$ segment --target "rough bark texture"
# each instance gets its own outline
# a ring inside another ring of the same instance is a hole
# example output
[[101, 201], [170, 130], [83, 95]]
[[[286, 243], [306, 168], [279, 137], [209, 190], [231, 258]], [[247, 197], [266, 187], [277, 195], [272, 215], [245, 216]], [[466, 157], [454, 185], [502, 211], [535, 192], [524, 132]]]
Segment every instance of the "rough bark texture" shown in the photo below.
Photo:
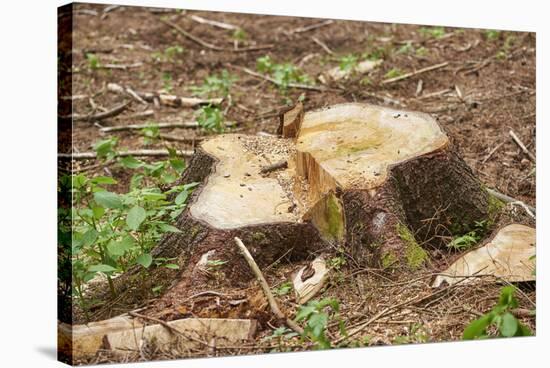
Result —
[[[215, 290], [221, 287], [242, 287], [254, 277], [231, 240], [236, 236], [242, 239], [261, 269], [279, 260], [300, 261], [340, 245], [359, 265], [378, 267], [394, 271], [413, 271], [427, 264], [432, 250], [443, 244], [442, 237], [468, 232], [479, 221], [487, 220], [491, 213], [491, 199], [471, 170], [456, 153], [448, 139], [432, 118], [427, 115], [356, 104], [344, 104], [329, 110], [327, 123], [322, 110], [301, 116], [300, 109], [290, 109], [286, 121], [298, 129], [292, 139], [261, 137], [253, 138], [235, 135], [217, 136], [200, 144], [180, 182], [185, 183], [196, 182], [200, 183], [190, 198], [187, 209], [178, 218], [176, 225], [182, 232], [166, 235], [153, 251], [153, 257], [176, 258], [181, 270], [155, 269], [146, 281], [156, 286], [163, 285], [165, 292], [150, 311], [154, 314], [168, 308], [176, 308], [183, 298], [202, 290]], [[264, 181], [272, 184], [276, 178], [293, 204], [273, 222], [239, 222], [245, 209], [269, 198], [273, 191], [262, 192]], [[242, 207], [225, 211], [221, 222], [214, 216], [203, 216], [211, 204], [219, 212], [225, 203], [218, 191], [227, 191], [228, 202]], [[288, 167], [266, 174], [261, 172], [261, 165], [282, 160], [288, 160]], [[238, 193], [248, 194], [240, 180], [250, 180], [250, 193], [257, 196], [255, 201], [240, 203]], [[272, 155], [281, 141], [287, 146], [297, 144], [297, 149], [282, 149], [280, 155]], [[127, 277], [116, 284], [121, 289], [132, 289], [134, 284]], [[415, 135], [411, 144], [402, 129], [411, 129]], [[303, 134], [320, 134], [328, 143], [319, 145], [314, 136]], [[147, 295], [133, 292], [136, 302], [144, 301]], [[359, 129], [353, 133], [338, 124], [349, 124]], [[337, 171], [349, 162], [352, 167], [349, 172]], [[378, 165], [365, 157], [381, 158], [382, 163]], [[424, 129], [427, 138], [419, 137], [418, 129]], [[389, 138], [391, 150], [383, 146]], [[200, 203], [200, 212], [192, 209]], [[313, 149], [309, 151], [307, 142], [311, 142]], [[415, 155], [417, 143], [421, 152]], [[199, 213], [202, 217], [197, 219], [193, 213]], [[345, 117], [350, 112], [358, 116]]]

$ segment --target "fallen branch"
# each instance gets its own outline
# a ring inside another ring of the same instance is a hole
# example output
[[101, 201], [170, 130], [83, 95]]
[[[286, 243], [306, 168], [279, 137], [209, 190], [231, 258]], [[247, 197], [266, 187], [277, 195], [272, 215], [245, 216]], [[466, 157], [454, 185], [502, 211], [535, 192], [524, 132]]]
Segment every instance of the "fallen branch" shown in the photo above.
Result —
[[222, 104], [223, 98], [218, 98], [204, 99], [192, 97], [182, 97], [173, 95], [148, 92], [137, 92], [128, 87], [125, 87], [115, 83], [107, 83], [107, 90], [114, 93], [123, 94], [127, 94], [142, 103], [153, 102], [155, 98], [158, 98], [159, 102], [164, 105], [174, 107], [193, 107], [201, 105], [207, 105], [209, 104], [216, 105]]
[[118, 115], [126, 110], [131, 101], [128, 101], [116, 106], [110, 110], [101, 113], [84, 115], [79, 114], [75, 114], [64, 116], [58, 117], [61, 119], [68, 120], [72, 120], [73, 122], [84, 121], [98, 121]]
[[[278, 86], [281, 86], [281, 83], [270, 77], [253, 71], [245, 67], [242, 67], [230, 64], [226, 64], [231, 68], [235, 69], [240, 70], [254, 77], [262, 79], [270, 82]], [[287, 86], [293, 88], [303, 89], [316, 91], [323, 92], [327, 91], [327, 89], [322, 87], [312, 86], [303, 84], [293, 83], [288, 83]]]
[[260, 171], [261, 174], [266, 174], [279, 169], [286, 168], [288, 167], [288, 162], [285, 160], [278, 162], [262, 167]]
[[505, 142], [501, 142], [501, 143], [494, 147], [483, 160], [482, 163], [483, 164], [485, 164], [494, 153], [503, 145], [504, 145]]
[[99, 69], [112, 69], [127, 70], [133, 68], [137, 68], [143, 65], [143, 63], [139, 62], [131, 64], [101, 64], [96, 67]]
[[[151, 157], [161, 157], [168, 156], [171, 154], [166, 150], [127, 150], [129, 151], [117, 152], [115, 156], [118, 157], [134, 156]], [[75, 160], [96, 159], [98, 154], [95, 152], [80, 152], [78, 153], [59, 153], [57, 158], [67, 158]], [[178, 156], [188, 157], [192, 156], [194, 152], [192, 151], [177, 151]]]
[[334, 52], [323, 42], [317, 38], [313, 36], [310, 38], [318, 45], [327, 53], [330, 55], [334, 55]]
[[190, 138], [186, 137], [182, 137], [174, 135], [161, 133], [160, 135], [159, 133], [159, 138], [166, 140], [173, 141], [177, 141], [179, 142], [190, 143], [200, 142], [205, 138], [201, 137], [194, 137]]
[[418, 70], [413, 72], [407, 73], [397, 77], [387, 79], [382, 81], [381, 84], [387, 84], [403, 80], [411, 77], [417, 75], [427, 72], [439, 69], [445, 67], [449, 64], [448, 62], [444, 62], [444, 63], [437, 64], [432, 66], [421, 69]]
[[202, 24], [206, 24], [223, 29], [230, 30], [235, 30], [239, 29], [239, 27], [234, 25], [217, 21], [206, 19], [196, 15], [190, 15], [190, 18], [196, 22]]
[[251, 47], [237, 49], [233, 48], [226, 48], [222, 47], [209, 43], [194, 35], [186, 31], [177, 25], [169, 21], [162, 19], [158, 19], [163, 23], [171, 27], [178, 32], [187, 38], [196, 43], [206, 48], [216, 51], [242, 52], [270, 49], [274, 47], [274, 45], [253, 46]]
[[236, 244], [239, 248], [243, 256], [252, 270], [256, 277], [268, 301], [270, 307], [274, 315], [278, 318], [285, 321], [288, 327], [289, 327], [296, 332], [302, 335], [304, 331], [298, 324], [291, 319], [286, 317], [279, 307], [272, 293], [268, 284], [258, 266], [255, 261], [246, 247], [242, 242], [240, 238], [236, 237], [234, 239]]
[[512, 203], [517, 204], [521, 203], [522, 207], [525, 206], [524, 208], [526, 208], [534, 214], [536, 213], [536, 208], [526, 204], [522, 201], [518, 200], [515, 198], [508, 196], [493, 189], [489, 188], [487, 188], [487, 192], [492, 195], [501, 200], [507, 203]]
[[514, 132], [513, 130], [510, 130], [509, 133], [512, 138], [514, 141], [529, 158], [533, 163], [536, 163], [536, 157], [528, 150], [524, 144], [520, 139]]
[[290, 35], [293, 34], [306, 32], [332, 24], [335, 20], [326, 20], [321, 22], [306, 26], [300, 27], [297, 28], [286, 33]]
[[[201, 125], [196, 121], [187, 121], [189, 122], [169, 123], [147, 124], [133, 124], [121, 126], [103, 127], [99, 130], [104, 133], [117, 131], [138, 130], [150, 127], [153, 125], [161, 129], [166, 128], [197, 128]], [[225, 125], [227, 127], [231, 127], [237, 124], [234, 122], [226, 122]]]

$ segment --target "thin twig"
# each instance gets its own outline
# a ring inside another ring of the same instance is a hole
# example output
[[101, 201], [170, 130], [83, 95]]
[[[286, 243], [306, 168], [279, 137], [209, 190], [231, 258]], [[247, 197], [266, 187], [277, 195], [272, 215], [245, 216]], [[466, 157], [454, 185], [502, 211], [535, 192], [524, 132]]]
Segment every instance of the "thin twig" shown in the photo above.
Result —
[[152, 317], [144, 315], [131, 311], [127, 313], [133, 317], [151, 321], [160, 324], [171, 332], [177, 335], [181, 335], [183, 337], [191, 340], [198, 343], [209, 347], [210, 345], [206, 342], [185, 333], [177, 329], [166, 322], [157, 318]]
[[239, 27], [234, 25], [217, 21], [206, 19], [196, 15], [190, 15], [190, 18], [196, 22], [202, 24], [206, 24], [223, 29], [230, 30], [235, 30], [239, 29]]
[[[103, 127], [99, 130], [104, 133], [118, 131], [139, 130], [153, 126], [160, 128], [158, 129], [169, 128], [196, 128], [201, 127], [197, 121], [187, 121], [189, 122], [169, 123], [164, 123], [152, 124], [148, 123], [144, 124], [133, 124], [121, 126]], [[237, 124], [234, 122], [225, 122], [225, 127], [232, 127]]]
[[526, 208], [534, 214], [536, 213], [536, 208], [526, 204], [522, 201], [499, 192], [493, 189], [489, 188], [486, 188], [487, 192], [492, 195], [501, 200], [507, 203], [516, 203], [520, 202], [524, 204]]
[[513, 130], [510, 130], [509, 133], [512, 138], [514, 141], [529, 158], [533, 163], [536, 163], [536, 157], [528, 150], [524, 144], [520, 139], [514, 132]]
[[291, 319], [286, 317], [284, 313], [280, 309], [276, 301], [266, 280], [252, 256], [246, 247], [242, 242], [240, 238], [236, 237], [235, 236], [234, 240], [240, 251], [255, 275], [268, 301], [270, 307], [274, 315], [278, 318], [285, 321], [289, 328], [300, 334], [303, 334], [303, 329], [295, 322]]
[[397, 77], [387, 79], [382, 81], [381, 84], [388, 84], [406, 79], [416, 75], [435, 70], [445, 67], [450, 63], [448, 62], [445, 62], [438, 64], [427, 67], [413, 72], [407, 73]]
[[321, 22], [306, 26], [296, 28], [296, 29], [287, 32], [289, 35], [293, 34], [306, 32], [319, 28], [332, 24], [335, 20], [326, 20]]
[[494, 147], [483, 160], [482, 163], [483, 164], [485, 164], [494, 153], [503, 145], [504, 145], [505, 142], [501, 142], [501, 143]]
[[[130, 151], [118, 152], [116, 153], [115, 157], [140, 156], [145, 157], [161, 157], [168, 156], [171, 154], [166, 150], [128, 150]], [[77, 153], [59, 153], [57, 158], [66, 158], [76, 160], [97, 159], [97, 152], [79, 152]], [[191, 157], [194, 152], [192, 151], [177, 151], [177, 155], [185, 157]]]
[[323, 42], [317, 38], [313, 36], [310, 38], [318, 45], [327, 53], [330, 55], [334, 55], [334, 52]]
[[234, 49], [236, 48], [226, 48], [222, 47], [209, 43], [194, 35], [186, 31], [177, 25], [169, 21], [162, 19], [158, 19], [163, 23], [171, 27], [178, 32], [187, 38], [196, 43], [206, 48], [216, 51], [244, 52], [261, 50], [273, 48], [275, 45], [268, 45], [254, 46], [246, 48]]
[[72, 120], [73, 122], [82, 121], [98, 121], [118, 115], [124, 111], [125, 111], [128, 106], [132, 101], [126, 101], [119, 105], [118, 105], [111, 109], [101, 113], [85, 115], [76, 114], [65, 116], [59, 116], [60, 119], [68, 120]]
[[[278, 86], [281, 86], [281, 83], [274, 79], [270, 77], [253, 71], [245, 67], [236, 66], [231, 64], [226, 64], [230, 67], [234, 69], [240, 70], [250, 75], [270, 82]], [[288, 83], [287, 86], [293, 88], [303, 89], [316, 91], [321, 92], [327, 91], [327, 89], [322, 87], [312, 86], [303, 84], [293, 83]]]

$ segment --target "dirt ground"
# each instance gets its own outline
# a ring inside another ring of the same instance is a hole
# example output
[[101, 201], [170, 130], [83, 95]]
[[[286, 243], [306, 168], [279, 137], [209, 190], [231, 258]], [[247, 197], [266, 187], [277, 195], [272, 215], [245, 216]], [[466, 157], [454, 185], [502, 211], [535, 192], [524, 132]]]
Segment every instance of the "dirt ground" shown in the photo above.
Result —
[[[535, 207], [535, 165], [510, 137], [512, 130], [535, 155], [535, 34], [518, 32], [490, 32], [486, 30], [446, 28], [439, 36], [430, 35], [420, 26], [348, 21], [337, 21], [307, 30], [301, 27], [318, 24], [323, 20], [316, 19], [190, 11], [181, 11], [126, 7], [111, 8], [105, 13], [106, 6], [82, 4], [75, 7], [73, 50], [73, 113], [86, 114], [112, 108], [128, 98], [106, 91], [106, 83], [116, 83], [139, 91], [156, 92], [170, 85], [172, 94], [191, 97], [190, 87], [200, 85], [205, 77], [227, 70], [238, 78], [231, 90], [231, 101], [222, 104], [226, 120], [238, 122], [230, 131], [251, 134], [260, 132], [275, 133], [278, 125], [278, 113], [291, 101], [296, 101], [302, 95], [305, 111], [341, 102], [365, 102], [431, 113], [457, 144], [461, 155], [485, 185]], [[491, 307], [498, 298], [499, 287], [492, 285], [455, 287], [436, 295], [429, 288], [431, 273], [422, 274], [415, 280], [389, 280], [382, 282], [375, 270], [345, 268], [332, 280], [324, 295], [338, 298], [350, 326], [392, 305], [423, 295], [428, 297], [408, 304], [392, 315], [379, 319], [360, 335], [369, 339], [367, 345], [458, 340], [466, 323]], [[276, 62], [291, 62], [315, 80], [315, 85], [326, 87], [324, 92], [293, 88], [284, 97], [271, 82], [242, 72], [242, 66], [256, 71], [256, 59], [268, 54]], [[144, 105], [133, 100], [128, 109], [118, 116], [101, 121], [101, 126], [113, 126], [152, 121], [160, 123], [195, 120], [194, 109]], [[338, 65], [341, 56], [371, 52], [383, 52], [383, 63], [367, 75], [353, 76], [347, 80], [323, 84], [316, 78], [323, 72]], [[145, 146], [142, 136], [135, 132], [116, 132], [120, 147], [129, 149], [162, 148], [167, 144], [183, 149], [193, 149], [194, 140], [208, 134], [198, 129], [163, 129], [163, 133], [189, 138], [189, 143], [164, 141]], [[90, 151], [93, 143], [106, 136], [93, 123], [79, 122], [74, 124], [73, 147], [75, 152]], [[269, 49], [235, 53], [232, 31], [196, 22], [191, 15], [227, 23], [242, 28], [248, 37], [238, 47], [273, 46]], [[129, 178], [121, 169], [105, 167], [91, 160], [75, 163], [78, 169], [86, 168], [89, 175], [107, 170], [125, 186]], [[387, 84], [381, 83], [393, 68], [408, 73], [445, 62], [446, 66]], [[189, 354], [184, 356], [230, 355], [272, 351], [273, 346], [260, 347]], [[167, 19], [193, 35], [224, 50], [220, 51], [200, 45], [160, 20]], [[535, 297], [534, 287], [528, 284], [518, 296], [522, 308], [532, 308], [531, 302]], [[281, 266], [267, 276], [272, 285], [282, 284], [292, 270]], [[179, 356], [153, 350], [129, 359], [138, 360], [170, 358]], [[172, 46], [181, 46], [184, 51], [170, 60], [160, 60], [155, 56]], [[87, 53], [94, 53], [102, 64], [126, 65], [128, 68], [91, 68]], [[288, 297], [281, 297], [284, 308], [293, 313], [297, 307]], [[128, 118], [147, 109], [154, 109], [154, 115], [146, 118]], [[89, 362], [102, 363], [116, 359], [106, 354], [101, 354]], [[284, 342], [277, 350], [303, 350], [291, 342]], [[521, 319], [534, 329], [534, 317]], [[338, 326], [331, 326], [329, 334], [337, 335]], [[270, 330], [261, 333], [258, 339], [269, 334]], [[250, 293], [245, 289], [234, 293]]]

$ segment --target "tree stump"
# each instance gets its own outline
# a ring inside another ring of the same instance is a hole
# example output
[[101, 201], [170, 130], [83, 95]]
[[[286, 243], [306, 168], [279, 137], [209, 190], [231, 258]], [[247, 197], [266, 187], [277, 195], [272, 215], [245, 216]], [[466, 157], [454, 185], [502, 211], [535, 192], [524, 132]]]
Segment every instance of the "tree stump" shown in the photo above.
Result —
[[200, 182], [176, 225], [182, 232], [165, 237], [152, 254], [157, 257], [178, 257], [182, 270], [172, 294], [213, 280], [217, 283], [236, 285], [250, 280], [252, 274], [231, 240], [236, 236], [243, 240], [260, 267], [265, 267], [282, 258], [292, 262], [338, 247], [358, 264], [389, 269], [414, 270], [423, 266], [429, 258], [429, 251], [443, 244], [442, 238], [470, 231], [477, 221], [486, 221], [491, 215], [494, 201], [455, 150], [448, 137], [435, 120], [427, 114], [397, 110], [365, 104], [349, 103], [304, 113], [300, 104], [281, 116], [281, 137], [250, 136], [235, 134], [218, 135], [201, 143], [182, 178], [182, 182]]

